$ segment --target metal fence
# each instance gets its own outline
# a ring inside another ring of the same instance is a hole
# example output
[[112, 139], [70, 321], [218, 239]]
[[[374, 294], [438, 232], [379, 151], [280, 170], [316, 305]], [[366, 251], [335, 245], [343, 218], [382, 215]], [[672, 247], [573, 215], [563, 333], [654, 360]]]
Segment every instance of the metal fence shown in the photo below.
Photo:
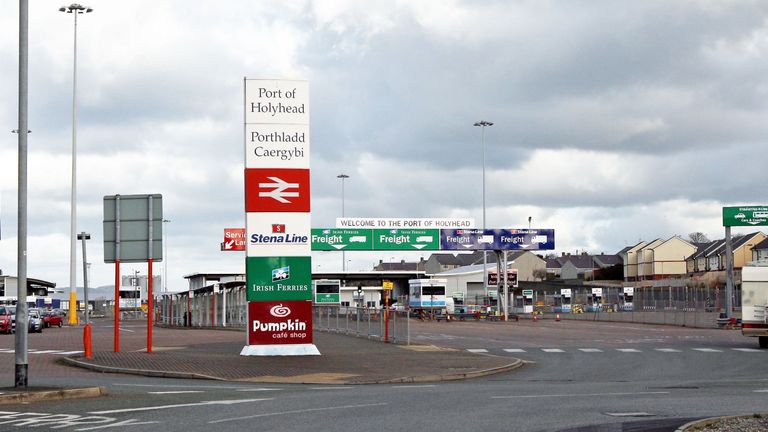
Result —
[[[622, 287], [601, 287], [603, 295], [596, 304], [591, 292], [592, 287], [572, 288], [571, 309], [582, 313], [563, 313], [562, 298], [557, 292], [534, 293], [534, 310], [541, 313], [559, 313], [562, 319], [630, 322], [673, 325], [693, 327], [713, 327], [719, 325], [718, 319], [725, 310], [726, 301], [724, 288], [694, 287], [681, 283], [668, 283], [645, 287], [635, 287], [631, 303], [625, 298]], [[741, 292], [735, 289], [733, 301], [734, 305], [741, 305]], [[730, 315], [740, 318], [740, 307], [735, 307]]]
[[388, 342], [408, 345], [410, 342], [408, 312], [400, 311], [387, 311], [382, 308], [323, 306], [315, 305], [313, 309], [313, 326], [317, 330], [340, 333], [375, 339]]

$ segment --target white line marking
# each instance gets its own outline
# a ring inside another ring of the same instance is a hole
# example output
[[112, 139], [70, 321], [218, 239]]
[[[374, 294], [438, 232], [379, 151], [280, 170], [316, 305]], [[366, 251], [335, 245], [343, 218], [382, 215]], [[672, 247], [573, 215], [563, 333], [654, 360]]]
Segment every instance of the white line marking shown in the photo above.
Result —
[[505, 352], [512, 353], [524, 353], [527, 351], [523, 349], [519, 349], [515, 348], [516, 349], [504, 349]]
[[308, 413], [313, 412], [333, 410], [372, 407], [389, 405], [386, 403], [371, 403], [373, 404], [350, 405], [321, 408], [317, 408], [270, 413], [260, 414], [249, 416], [230, 418], [210, 421], [207, 423], [213, 424], [232, 421], [245, 420], [262, 417], [274, 416], [292, 414]]
[[542, 349], [543, 352], [552, 353], [563, 353], [564, 351], [565, 350], [554, 348], [546, 348]]
[[759, 390], [755, 390], [752, 392], [761, 393], [768, 393], [768, 389], [763, 389]]
[[200, 393], [204, 393], [204, 391], [200, 390], [177, 390], [175, 391], [160, 391], [148, 392], [148, 394], [160, 395], [171, 394], [183, 394]]
[[642, 352], [639, 350], [630, 348], [627, 348], [623, 349], [616, 349], [617, 351], [627, 353], [637, 353]]
[[67, 355], [83, 353], [83, 351], [65, 351], [63, 352], [58, 353], [62, 355]]
[[352, 387], [310, 387], [310, 389], [315, 390], [350, 390], [354, 388]]
[[200, 388], [221, 389], [248, 389], [251, 387], [237, 386], [226, 386], [204, 385], [182, 385], [160, 384], [139, 384], [117, 383], [112, 383], [113, 386], [140, 387], [167, 388], [187, 388], [196, 389]]
[[589, 348], [581, 348], [580, 351], [590, 353], [594, 353], [603, 352], [601, 349]]
[[610, 416], [619, 417], [644, 417], [653, 416], [655, 415], [645, 412], [630, 412], [614, 413], [606, 412], [605, 414]]
[[715, 349], [709, 348], [693, 348], [693, 350], [703, 352], [722, 352], [722, 350]]
[[491, 399], [503, 399], [526, 398], [537, 398], [560, 397], [571, 397], [612, 396], [624, 396], [645, 395], [664, 394], [668, 394], [671, 392], [636, 392], [634, 393], [629, 392], [625, 393], [604, 393], [582, 394], [561, 394], [539, 395], [526, 395], [504, 396], [492, 396]]
[[736, 351], [747, 352], [762, 352], [764, 351], [760, 349], [750, 348], [731, 348]]
[[431, 384], [427, 385], [402, 385], [392, 386], [392, 388], [402, 389], [415, 388], [429, 388], [436, 387], [438, 386], [434, 384]]
[[134, 419], [130, 419], [114, 423], [84, 428], [76, 429], [78, 431], [89, 431], [93, 430], [110, 428], [115, 427], [120, 427], [142, 425], [154, 424], [161, 423], [158, 421], [152, 421], [138, 422]]
[[60, 350], [41, 350], [39, 351], [29, 351], [30, 354], [45, 354], [56, 353], [60, 353]]
[[670, 348], [657, 348], [656, 351], [665, 352], [677, 352], [677, 353], [681, 352], [681, 350]]
[[242, 392], [251, 392], [270, 391], [278, 391], [282, 389], [272, 388], [240, 388], [235, 391]]
[[468, 352], [477, 353], [486, 353], [489, 351], [486, 349], [467, 349]]
[[268, 398], [264, 399], [252, 399], [230, 400], [208, 401], [193, 403], [180, 404], [157, 406], [142, 407], [99, 411], [89, 412], [89, 414], [99, 415], [104, 414], [108, 414], [129, 412], [146, 411], [166, 409], [174, 408], [187, 407], [213, 405], [229, 405], [243, 403], [273, 400], [272, 398]]

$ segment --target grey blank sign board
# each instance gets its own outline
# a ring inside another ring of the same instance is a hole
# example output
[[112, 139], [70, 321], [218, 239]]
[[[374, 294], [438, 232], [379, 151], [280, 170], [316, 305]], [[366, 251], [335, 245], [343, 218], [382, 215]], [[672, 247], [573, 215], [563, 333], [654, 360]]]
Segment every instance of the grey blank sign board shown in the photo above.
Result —
[[[158, 194], [150, 195], [117, 195], [104, 197], [104, 219], [103, 223], [104, 253], [104, 263], [112, 263], [116, 262], [117, 226], [117, 212], [116, 203], [119, 203], [119, 224], [120, 234], [119, 243], [120, 247], [119, 254], [119, 262], [147, 262], [149, 258], [149, 252], [150, 220], [152, 228], [152, 261], [162, 261], [162, 222], [163, 218], [162, 207], [162, 195]], [[152, 211], [150, 216], [149, 210], [151, 197]]]

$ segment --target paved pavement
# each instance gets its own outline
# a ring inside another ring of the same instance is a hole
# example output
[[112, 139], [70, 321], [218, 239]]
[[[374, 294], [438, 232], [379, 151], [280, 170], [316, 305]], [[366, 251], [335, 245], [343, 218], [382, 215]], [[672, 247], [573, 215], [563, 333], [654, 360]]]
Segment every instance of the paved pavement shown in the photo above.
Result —
[[82, 354], [72, 354], [66, 360], [69, 364], [104, 372], [117, 372], [166, 377], [193, 377], [236, 381], [302, 383], [348, 384], [440, 381], [462, 379], [509, 371], [521, 365], [521, 361], [513, 358], [481, 354], [426, 345], [396, 345], [340, 334], [314, 332], [314, 341], [322, 355], [294, 357], [259, 357], [238, 355], [245, 343], [244, 332], [221, 330], [201, 330], [178, 328], [157, 328], [152, 353], [141, 350], [124, 352], [96, 351], [91, 359], [85, 359]]

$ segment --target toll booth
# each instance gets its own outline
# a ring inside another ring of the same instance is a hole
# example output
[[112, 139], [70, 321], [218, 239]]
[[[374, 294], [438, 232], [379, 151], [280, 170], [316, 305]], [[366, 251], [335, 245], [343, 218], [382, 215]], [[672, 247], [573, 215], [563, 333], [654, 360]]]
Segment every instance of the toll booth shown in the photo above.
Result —
[[591, 299], [592, 309], [595, 310], [599, 310], [601, 306], [603, 297], [603, 289], [601, 288], [592, 288], [591, 293]]
[[572, 313], [572, 289], [561, 289], [560, 293], [561, 301], [561, 311], [564, 313]]
[[633, 311], [634, 309], [633, 301], [634, 293], [634, 287], [623, 287], [623, 301], [622, 310], [629, 311]]

